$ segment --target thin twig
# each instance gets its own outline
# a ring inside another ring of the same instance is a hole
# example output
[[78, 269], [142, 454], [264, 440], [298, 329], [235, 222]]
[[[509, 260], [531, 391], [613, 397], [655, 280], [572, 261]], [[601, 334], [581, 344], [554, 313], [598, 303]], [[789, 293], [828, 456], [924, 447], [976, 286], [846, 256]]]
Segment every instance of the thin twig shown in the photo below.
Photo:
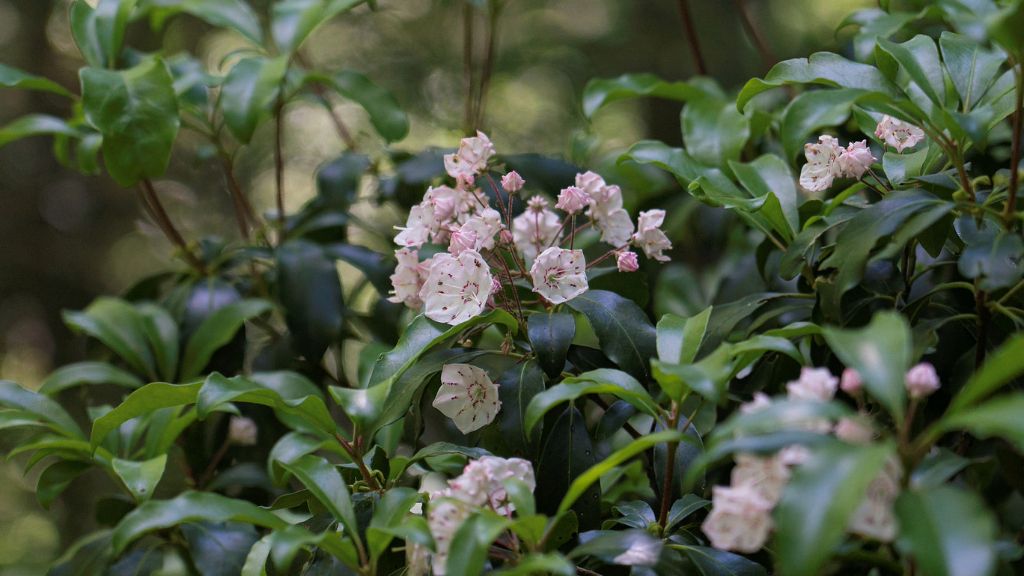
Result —
[[734, 0], [734, 4], [736, 8], [745, 31], [750, 38], [760, 56], [766, 70], [775, 64], [777, 60], [774, 54], [754, 24], [750, 16], [745, 0]]
[[152, 182], [148, 179], [143, 179], [140, 183], [140, 189], [142, 197], [148, 212], [165, 235], [182, 253], [187, 262], [199, 273], [205, 275], [206, 271], [204, 264], [192, 251], [169, 217], [154, 189]]
[[703, 75], [707, 75], [707, 69], [700, 47], [699, 41], [693, 23], [687, 0], [678, 0], [680, 14], [684, 28], [685, 35], [690, 47], [693, 60], [698, 74]]
[[474, 44], [473, 21], [473, 6], [468, 2], [463, 2], [463, 88], [465, 93], [464, 110], [464, 120], [463, 131], [465, 135], [470, 136], [475, 132], [474, 121], [476, 117], [474, 107], [474, 89], [473, 50]]

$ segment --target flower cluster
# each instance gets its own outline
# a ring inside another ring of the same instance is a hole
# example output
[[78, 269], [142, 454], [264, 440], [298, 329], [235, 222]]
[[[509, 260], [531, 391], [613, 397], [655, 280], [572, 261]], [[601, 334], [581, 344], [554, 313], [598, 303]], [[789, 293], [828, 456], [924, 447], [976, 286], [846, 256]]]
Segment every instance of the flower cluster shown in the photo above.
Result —
[[[534, 291], [548, 304], [559, 304], [577, 297], [588, 289], [587, 269], [612, 256], [620, 272], [634, 272], [640, 267], [635, 247], [650, 259], [665, 262], [672, 245], [662, 228], [666, 217], [663, 209], [641, 212], [635, 223], [624, 207], [621, 189], [593, 172], [577, 174], [574, 184], [561, 190], [553, 209], [548, 200], [539, 194], [528, 198], [523, 212], [514, 216], [514, 198], [527, 184], [514, 170], [503, 175], [499, 188], [487, 170], [496, 150], [488, 137], [479, 131], [475, 137], [463, 139], [457, 152], [444, 156], [445, 169], [456, 185], [430, 186], [421, 202], [410, 210], [405, 226], [399, 227], [395, 237], [397, 266], [391, 278], [393, 287], [391, 301], [420, 309], [432, 320], [455, 325], [480, 314], [489, 307], [507, 306], [514, 298], [506, 294], [520, 278], [531, 282]], [[581, 249], [574, 249], [576, 236], [591, 227], [599, 234], [599, 239], [611, 249], [588, 264]], [[419, 251], [427, 243], [448, 249], [421, 261]], [[476, 184], [486, 177], [494, 198]]]
[[[446, 486], [431, 490], [428, 486], [427, 491], [429, 497], [427, 519], [435, 544], [435, 551], [430, 559], [433, 574], [441, 576], [447, 573], [447, 559], [452, 540], [459, 527], [475, 512], [486, 508], [504, 516], [511, 516], [515, 509], [506, 492], [505, 482], [513, 478], [524, 483], [531, 492], [535, 489], [536, 483], [532, 464], [527, 460], [516, 458], [507, 459], [491, 456], [485, 456], [466, 465], [462, 474], [448, 482]], [[410, 543], [410, 559], [416, 559], [416, 563], [410, 562], [410, 574], [426, 574], [426, 564], [429, 553], [425, 548]]]
[[[820, 135], [817, 143], [806, 143], [804, 149], [807, 163], [802, 167], [799, 180], [800, 186], [810, 192], [821, 192], [831, 187], [834, 179], [846, 177], [860, 180], [876, 160], [865, 140], [849, 143], [844, 149], [836, 138], [828, 135]], [[899, 152], [914, 146], [924, 138], [924, 132], [918, 127], [885, 115], [876, 127], [875, 136], [887, 145], [895, 148]]]

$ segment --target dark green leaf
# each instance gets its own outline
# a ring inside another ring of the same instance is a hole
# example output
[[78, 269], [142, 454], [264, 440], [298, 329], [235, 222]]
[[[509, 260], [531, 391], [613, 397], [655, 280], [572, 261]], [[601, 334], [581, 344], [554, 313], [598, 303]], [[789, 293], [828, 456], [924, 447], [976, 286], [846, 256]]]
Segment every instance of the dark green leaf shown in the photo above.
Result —
[[181, 380], [189, 380], [200, 375], [215, 352], [234, 338], [235, 334], [247, 321], [264, 313], [271, 309], [271, 304], [265, 300], [255, 299], [247, 299], [232, 303], [218, 309], [205, 319], [191, 336], [186, 346], [181, 369]]
[[180, 406], [194, 403], [202, 382], [197, 382], [179, 385], [156, 382], [146, 385], [132, 392], [121, 404], [94, 421], [91, 433], [91, 443], [94, 448], [98, 446], [110, 432], [114, 431], [122, 424], [136, 417], [153, 412], [161, 408]]
[[995, 574], [997, 524], [986, 503], [976, 494], [960, 488], [944, 486], [928, 490], [903, 492], [894, 506], [901, 530], [896, 545], [902, 553], [913, 558], [922, 573], [931, 576], [982, 576]]
[[1024, 2], [1015, 0], [1008, 3], [999, 11], [987, 18], [986, 23], [987, 31], [994, 41], [1018, 60], [1024, 55], [1024, 40], [1020, 32], [1024, 27]]
[[898, 89], [873, 66], [852, 62], [834, 53], [821, 52], [812, 54], [809, 58], [800, 58], [783, 61], [775, 65], [766, 75], [764, 79], [751, 79], [739, 93], [736, 103], [738, 109], [744, 109], [748, 101], [756, 95], [772, 88], [789, 84], [821, 84], [834, 87], [853, 88], [880, 92], [894, 97], [899, 95]]
[[157, 305], [148, 303], [136, 304], [136, 309], [142, 317], [142, 327], [154, 356], [155, 364], [162, 379], [166, 381], [174, 381], [177, 375], [180, 343], [178, 324], [167, 310]]
[[971, 110], [980, 100], [995, 80], [1004, 61], [1002, 56], [993, 51], [987, 50], [979, 44], [965, 36], [945, 31], [940, 34], [939, 44], [946, 69], [960, 96], [963, 110]]
[[239, 61], [229, 72], [221, 88], [221, 107], [227, 127], [243, 143], [249, 143], [258, 124], [270, 115], [284, 80], [288, 60], [284, 57], [275, 58], [246, 58]]
[[699, 86], [680, 81], [669, 82], [650, 74], [625, 74], [616, 78], [592, 78], [585, 86], [582, 99], [584, 115], [589, 118], [606, 105], [617, 101], [641, 97], [655, 97], [684, 102], [693, 99], [708, 96], [708, 92]]
[[98, 339], [139, 373], [155, 378], [156, 374], [152, 353], [147, 345], [143, 316], [133, 307], [122, 300], [104, 297], [98, 299], [83, 311], [79, 312], [66, 311], [63, 316], [66, 324], [73, 329]]
[[767, 576], [767, 572], [763, 566], [740, 555], [709, 547], [683, 545], [672, 547], [679, 550], [695, 565], [702, 576]]
[[39, 502], [44, 508], [49, 509], [50, 505], [67, 489], [71, 482], [91, 468], [91, 463], [68, 460], [59, 460], [46, 468], [40, 475], [36, 487], [36, 496]]
[[950, 413], [954, 413], [975, 403], [989, 396], [1024, 373], [1024, 334], [1016, 334], [1010, 338], [993, 353], [989, 355], [985, 362], [978, 371], [973, 374], [950, 405]]
[[93, 384], [112, 384], [132, 389], [142, 386], [143, 382], [138, 378], [130, 373], [104, 362], [87, 361], [71, 364], [57, 369], [46, 378], [39, 389], [39, 393], [52, 396], [66, 389], [82, 385]]
[[497, 427], [503, 439], [511, 449], [522, 454], [533, 454], [532, 446], [536, 443], [531, 442], [525, 426], [527, 409], [533, 399], [545, 390], [543, 373], [539, 370], [537, 362], [528, 360], [509, 369], [498, 378], [499, 394], [502, 405], [497, 417]]
[[629, 566], [654, 566], [657, 562], [662, 550], [663, 543], [647, 531], [634, 529], [621, 531], [597, 531], [581, 534], [581, 544], [568, 553], [571, 559], [592, 556], [600, 559], [606, 563]]
[[533, 314], [528, 317], [528, 333], [533, 350], [537, 357], [537, 361], [549, 377], [556, 378], [564, 368], [566, 355], [575, 335], [575, 320], [571, 314], [550, 312]]
[[294, 397], [284, 396], [277, 390], [268, 387], [256, 381], [238, 376], [227, 378], [214, 371], [204, 382], [195, 401], [199, 418], [205, 418], [215, 409], [228, 402], [254, 403], [271, 407], [276, 411], [298, 417], [313, 429], [329, 436], [333, 435], [337, 427], [319, 394], [308, 394]]
[[[562, 495], [566, 494], [574, 480], [597, 463], [592, 442], [587, 430], [583, 416], [579, 410], [570, 405], [560, 416], [546, 433], [536, 472], [537, 484], [544, 488], [536, 493], [538, 511], [554, 516], [561, 502]], [[600, 521], [599, 506], [601, 494], [600, 485], [591, 485], [584, 495], [574, 505], [573, 510], [578, 517], [578, 525], [584, 529], [596, 527]]]
[[58, 84], [46, 78], [32, 75], [12, 67], [0, 63], [0, 87], [30, 90], [44, 91], [71, 97], [71, 93]]
[[72, 137], [82, 136], [80, 132], [70, 126], [62, 119], [46, 115], [34, 114], [20, 117], [0, 128], [0, 147], [21, 139], [34, 136], [51, 134]]
[[362, 3], [365, 0], [284, 0], [273, 5], [271, 32], [277, 48], [283, 53], [291, 53], [297, 50], [310, 34], [318, 27], [333, 17]]
[[410, 508], [420, 497], [416, 491], [410, 488], [397, 487], [389, 490], [382, 495], [374, 510], [367, 532], [368, 547], [372, 558], [378, 558], [385, 551], [394, 536], [384, 531], [401, 525], [410, 513]]
[[540, 574], [559, 576], [572, 576], [577, 573], [574, 565], [563, 556], [556, 554], [542, 554], [532, 553], [524, 556], [515, 566], [509, 567], [493, 572], [494, 576], [533, 576]]
[[622, 369], [641, 379], [645, 379], [649, 373], [648, 360], [656, 354], [656, 332], [644, 312], [633, 302], [611, 292], [591, 290], [569, 301], [567, 305], [587, 317], [600, 343], [603, 352]]
[[505, 531], [511, 523], [509, 519], [497, 515], [491, 512], [485, 511], [472, 516], [463, 523], [456, 532], [450, 546], [446, 568], [448, 574], [482, 574], [488, 557], [488, 549], [501, 533]]
[[738, 160], [750, 134], [749, 120], [739, 112], [732, 102], [710, 98], [691, 101], [684, 109], [681, 116], [683, 140], [688, 153], [697, 161], [710, 166], [724, 167], [730, 161]]
[[196, 17], [214, 26], [233, 29], [257, 45], [262, 45], [262, 34], [257, 16], [245, 0], [149, 0], [149, 5], [162, 8], [161, 19], [177, 13], [186, 13]]
[[892, 57], [912, 81], [937, 105], [942, 106], [945, 100], [945, 81], [943, 69], [935, 42], [932, 38], [922, 35], [918, 35], [903, 43], [895, 43], [881, 37], [878, 41], [878, 49]]
[[142, 179], [160, 177], [166, 169], [180, 124], [177, 101], [172, 78], [162, 60], [152, 58], [129, 70], [111, 71], [94, 68], [85, 68], [80, 71], [83, 107], [86, 119], [103, 135], [102, 149], [106, 168], [114, 179], [122, 186], [130, 186]]
[[280, 464], [298, 479], [334, 517], [344, 525], [347, 535], [356, 540], [360, 540], [355, 513], [347, 484], [337, 469], [323, 458], [312, 455], [304, 455], [289, 463]]
[[12, 382], [0, 380], [0, 406], [19, 410], [25, 415], [44, 422], [55, 430], [67, 436], [74, 438], [82, 438], [84, 435], [78, 425], [58, 403], [44, 395], [29, 391]]
[[317, 185], [318, 197], [328, 209], [339, 211], [348, 211], [352, 204], [356, 202], [359, 192], [360, 183], [371, 163], [365, 155], [350, 153], [346, 153], [319, 167], [317, 174]]
[[981, 438], [996, 436], [1004, 438], [1016, 445], [1019, 450], [1024, 450], [1024, 420], [1021, 416], [1024, 412], [1024, 393], [1015, 393], [1010, 395], [998, 396], [978, 406], [962, 409], [940, 421], [940, 425], [944, 430], [964, 429]]
[[86, 0], [76, 0], [70, 9], [70, 21], [72, 34], [78, 47], [87, 63], [91, 66], [101, 68], [114, 68], [120, 55], [129, 18], [136, 4], [136, 0], [100, 0], [94, 9]]
[[775, 540], [779, 572], [793, 576], [813, 576], [819, 572], [843, 537], [850, 518], [859, 505], [869, 485], [892, 454], [892, 447], [887, 445], [857, 446], [837, 442], [817, 450], [808, 462], [794, 469], [793, 474], [774, 513], [777, 531]]
[[318, 363], [328, 346], [337, 341], [341, 334], [345, 307], [340, 279], [334, 262], [320, 246], [304, 240], [292, 240], [279, 247], [277, 255], [280, 299], [285, 311], [285, 317], [299, 349], [309, 362]]
[[367, 388], [348, 388], [337, 386], [332, 386], [328, 389], [332, 397], [342, 409], [346, 415], [360, 430], [365, 429], [378, 419], [384, 408], [389, 388], [385, 386], [374, 386]]
[[598, 369], [573, 377], [567, 378], [560, 383], [534, 396], [526, 410], [524, 421], [524, 431], [529, 436], [534, 428], [547, 412], [556, 406], [576, 399], [584, 395], [595, 394], [610, 394], [628, 402], [646, 414], [654, 416], [660, 409], [643, 386], [633, 378], [622, 371], [607, 369]]
[[183, 524], [181, 531], [188, 545], [190, 555], [201, 576], [238, 576], [253, 545], [259, 540], [259, 535], [253, 527], [243, 523], [211, 523], [204, 522]]

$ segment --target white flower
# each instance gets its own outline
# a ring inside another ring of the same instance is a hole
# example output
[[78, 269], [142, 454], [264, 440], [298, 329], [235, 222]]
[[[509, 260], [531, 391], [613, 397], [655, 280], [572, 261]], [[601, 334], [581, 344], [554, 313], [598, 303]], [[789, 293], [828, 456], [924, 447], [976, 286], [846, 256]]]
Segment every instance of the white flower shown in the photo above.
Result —
[[868, 148], [866, 139], [861, 141], [850, 143], [846, 148], [842, 150], [836, 160], [836, 166], [840, 175], [856, 179], [860, 179], [863, 175], [877, 159], [872, 154], [870, 149]]
[[433, 573], [437, 576], [444, 576], [447, 572], [447, 565], [448, 555], [453, 538], [459, 528], [473, 512], [473, 508], [470, 504], [457, 499], [443, 496], [430, 501], [427, 518], [429, 527], [434, 540], [436, 549], [432, 559], [432, 565]]
[[588, 197], [592, 198], [600, 192], [602, 188], [607, 186], [603, 178], [599, 174], [589, 171], [584, 173], [578, 173], [575, 178], [575, 186], [581, 189], [586, 193]]
[[825, 368], [819, 368], [803, 367], [799, 379], [786, 384], [789, 398], [827, 402], [833, 398], [838, 386], [838, 380]]
[[411, 308], [417, 309], [423, 305], [419, 295], [423, 283], [424, 275], [424, 266], [419, 262], [418, 251], [410, 248], [403, 248], [396, 251], [395, 255], [398, 262], [394, 273], [390, 277], [393, 288], [392, 295], [388, 300], [395, 303], [403, 303]]
[[800, 186], [811, 192], [820, 192], [829, 188], [838, 173], [838, 169], [835, 164], [841, 150], [836, 139], [827, 135], [821, 135], [817, 144], [807, 143], [804, 147], [807, 163], [802, 167], [799, 182]]
[[451, 177], [468, 182], [472, 182], [477, 174], [483, 172], [486, 168], [488, 160], [496, 153], [493, 145], [486, 135], [478, 131], [476, 137], [462, 139], [458, 151], [453, 154], [444, 155], [444, 163], [446, 171]]
[[762, 392], [756, 392], [750, 402], [745, 403], [740, 406], [740, 410], [742, 414], [750, 414], [755, 413], [771, 406], [773, 402], [771, 398]]
[[712, 547], [746, 553], [756, 552], [763, 547], [773, 526], [770, 513], [772, 505], [767, 501], [752, 487], [743, 485], [734, 487], [716, 486], [712, 489], [713, 498], [712, 511], [707, 517], [701, 527], [703, 532], [709, 537]]
[[230, 443], [242, 446], [251, 446], [256, 444], [258, 439], [258, 428], [256, 422], [247, 417], [233, 416], [229, 421], [228, 440]]
[[902, 475], [902, 468], [897, 458], [890, 458], [882, 469], [869, 485], [864, 498], [850, 520], [848, 531], [869, 538], [884, 542], [890, 542], [896, 537], [896, 520], [893, 510], [893, 505], [900, 491], [900, 479]]
[[783, 490], [790, 477], [789, 469], [779, 456], [764, 457], [748, 454], [737, 454], [735, 458], [736, 464], [731, 473], [731, 483], [733, 487], [745, 486], [754, 489], [762, 498], [773, 506], [780, 500]]
[[842, 373], [839, 387], [846, 393], [852, 396], [859, 394], [862, 388], [863, 384], [861, 377], [858, 371], [852, 368], [846, 368]]
[[448, 251], [453, 255], [457, 255], [467, 250], [476, 250], [478, 242], [478, 234], [474, 231], [464, 227], [454, 230], [451, 234], [449, 241]]
[[625, 245], [629, 242], [634, 230], [633, 223], [628, 213], [625, 209], [620, 208], [612, 211], [602, 218], [594, 220], [594, 224], [597, 229], [601, 231], [601, 241], [617, 248]]
[[585, 292], [588, 288], [588, 281], [586, 275], [586, 264], [582, 250], [568, 250], [557, 247], [552, 247], [547, 249], [537, 257], [532, 266], [530, 271], [533, 283], [533, 291], [539, 294], [553, 304], [558, 304], [568, 301]]
[[662, 251], [671, 249], [672, 245], [665, 234], [660, 228], [664, 221], [665, 211], [660, 209], [640, 212], [637, 225], [638, 230], [632, 239], [633, 244], [643, 249], [647, 257], [660, 261], [669, 261], [669, 257], [664, 255]]
[[635, 272], [639, 267], [637, 256], [634, 252], [628, 250], [624, 250], [617, 253], [616, 257], [617, 269], [621, 272]]
[[941, 384], [939, 377], [933, 365], [924, 361], [914, 366], [906, 373], [905, 380], [905, 384], [911, 398], [915, 399], [919, 399], [930, 395], [939, 389]]
[[896, 148], [898, 152], [902, 152], [906, 148], [911, 148], [924, 139], [925, 135], [922, 129], [914, 125], [892, 117], [887, 115], [883, 115], [882, 119], [877, 126], [875, 132], [876, 137], [880, 138], [889, 146]]
[[513, 220], [513, 240], [515, 245], [524, 256], [528, 264], [543, 250], [554, 243], [561, 229], [561, 219], [556, 214], [545, 207], [546, 203], [539, 197], [535, 197], [529, 201], [529, 208]]
[[506, 515], [514, 511], [514, 505], [509, 501], [504, 482], [509, 479], [515, 478], [525, 483], [531, 492], [537, 487], [532, 465], [529, 461], [518, 458], [507, 459], [493, 456], [485, 456], [466, 465], [463, 474], [449, 482], [451, 496], [478, 506], [488, 506], [499, 514]]
[[493, 383], [484, 370], [478, 367], [467, 364], [447, 364], [442, 367], [441, 378], [441, 385], [432, 405], [453, 421], [458, 429], [464, 434], [474, 431], [492, 422], [501, 408], [497, 385]]
[[561, 190], [555, 207], [564, 211], [570, 214], [575, 214], [589, 205], [590, 201], [590, 197], [580, 188], [575, 186], [571, 186]]
[[456, 256], [445, 253], [436, 254], [429, 262], [429, 271], [420, 292], [420, 298], [424, 303], [426, 316], [435, 321], [456, 325], [480, 314], [486, 305], [492, 284], [492, 275], [487, 264], [477, 251], [467, 250]]
[[501, 216], [499, 212], [492, 208], [485, 208], [469, 218], [459, 229], [463, 232], [471, 232], [474, 236], [474, 244], [472, 249], [477, 251], [494, 249], [495, 243], [495, 237], [502, 228]]
[[418, 248], [428, 241], [431, 231], [431, 225], [433, 221], [433, 214], [429, 207], [425, 207], [422, 203], [412, 207], [409, 213], [405, 227], [396, 227], [400, 232], [394, 238], [395, 243], [401, 246]]
[[515, 171], [510, 171], [501, 178], [501, 185], [504, 190], [511, 194], [514, 194], [523, 188], [525, 184], [525, 180]]
[[590, 208], [586, 214], [595, 220], [601, 220], [608, 217], [610, 213], [623, 207], [623, 202], [621, 190], [617, 185], [595, 187], [591, 184], [590, 188], [578, 186], [588, 194], [590, 198]]

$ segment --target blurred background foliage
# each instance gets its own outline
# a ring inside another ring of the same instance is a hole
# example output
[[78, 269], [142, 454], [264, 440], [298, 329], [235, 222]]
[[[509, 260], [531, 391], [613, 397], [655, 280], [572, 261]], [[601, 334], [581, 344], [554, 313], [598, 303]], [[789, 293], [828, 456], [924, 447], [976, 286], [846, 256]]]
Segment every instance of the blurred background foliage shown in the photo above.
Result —
[[[637, 140], [650, 137], [678, 146], [679, 104], [657, 100], [632, 101], [609, 107], [589, 123], [583, 116], [579, 98], [587, 79], [647, 71], [668, 79], [687, 79], [698, 73], [676, 0], [512, 0], [502, 14], [495, 70], [486, 111], [485, 129], [503, 152], [535, 152], [564, 156], [584, 166], [598, 166]], [[50, 139], [37, 138], [0, 148], [0, 377], [35, 388], [54, 367], [85, 357], [85, 342], [62, 325], [60, 310], [84, 308], [97, 295], [121, 293], [139, 279], [168, 268], [171, 250], [157, 229], [143, 217], [135, 196], [105, 177], [85, 177], [58, 165], [49, 150]], [[461, 134], [463, 107], [462, 3], [454, 0], [380, 0], [377, 12], [361, 9], [329, 23], [307, 44], [306, 57], [320, 67], [358, 69], [392, 92], [411, 117], [411, 132], [395, 149], [414, 151], [429, 146], [453, 146]], [[836, 25], [853, 10], [873, 4], [867, 0], [696, 0], [689, 3], [707, 73], [728, 89], [737, 89], [748, 77], [761, 75], [776, 61], [824, 49], [849, 53], [849, 41]], [[44, 513], [30, 493], [36, 478], [23, 478], [15, 465], [0, 466], [0, 575], [36, 575], [90, 521], [68, 507]], [[82, 60], [67, 30], [68, 0], [0, 0], [0, 62], [73, 86]], [[158, 183], [172, 216], [190, 239], [210, 234], [235, 239], [231, 204], [214, 158], [187, 130], [181, 136], [167, 176]], [[289, 106], [286, 116], [287, 208], [293, 211], [313, 196], [315, 167], [344, 149], [326, 111], [313, 101]], [[194, 19], [177, 18], [155, 38], [143, 22], [129, 29], [129, 45], [194, 53], [214, 70], [223, 70], [245, 42], [232, 32], [212, 31]], [[272, 209], [274, 181], [268, 135], [258, 135], [239, 160], [237, 175], [259, 210]], [[62, 99], [37, 92], [0, 91], [0, 126], [25, 113], [66, 114]], [[724, 238], [725, 234], [677, 232], [679, 253], [695, 261]], [[361, 107], [337, 103], [336, 110], [365, 146], [380, 146]], [[744, 7], [753, 33], [741, 16]]]

